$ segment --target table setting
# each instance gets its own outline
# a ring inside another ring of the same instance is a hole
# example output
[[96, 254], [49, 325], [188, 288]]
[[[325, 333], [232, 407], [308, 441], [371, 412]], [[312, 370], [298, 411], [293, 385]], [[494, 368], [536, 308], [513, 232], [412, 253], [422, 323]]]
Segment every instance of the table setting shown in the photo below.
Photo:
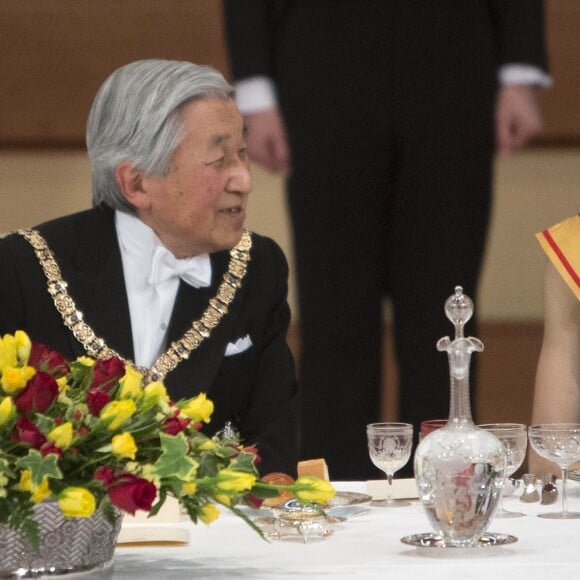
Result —
[[[413, 458], [415, 479], [395, 479], [395, 473], [411, 460], [413, 426], [403, 423], [375, 423], [367, 426], [369, 460], [385, 473], [386, 479], [377, 481], [332, 482], [336, 497], [318, 508], [287, 500], [278, 505], [248, 511], [248, 517], [263, 531], [263, 538], [244, 529], [240, 519], [227, 514], [207, 530], [182, 519], [172, 525], [189, 529], [189, 544], [174, 547], [149, 545], [117, 548], [113, 578], [153, 577], [160, 574], [173, 578], [412, 578], [424, 576], [432, 579], [505, 577], [530, 580], [552, 574], [576, 576], [580, 567], [580, 551], [577, 546], [580, 510], [580, 475], [573, 471], [568, 482], [569, 466], [580, 459], [580, 424], [526, 425], [510, 423], [475, 425], [471, 417], [468, 380], [471, 353], [483, 351], [483, 344], [477, 338], [463, 336], [463, 327], [474, 311], [472, 302], [458, 286], [445, 304], [445, 312], [455, 329], [455, 338], [443, 337], [436, 346], [449, 357], [451, 390], [450, 418], [446, 421], [437, 420], [421, 429], [420, 441]], [[521, 480], [512, 478], [523, 462], [528, 444], [538, 453], [562, 468], [562, 480], [542, 480], [532, 474], [525, 474]]]

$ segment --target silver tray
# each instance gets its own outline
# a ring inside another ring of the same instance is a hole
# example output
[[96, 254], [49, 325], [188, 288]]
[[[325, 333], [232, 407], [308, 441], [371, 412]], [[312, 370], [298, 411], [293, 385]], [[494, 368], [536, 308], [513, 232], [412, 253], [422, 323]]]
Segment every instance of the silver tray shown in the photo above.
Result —
[[448, 546], [444, 545], [442, 538], [431, 532], [411, 535], [401, 538], [401, 542], [408, 545], [420, 548], [433, 548], [442, 549], [465, 550], [469, 550], [495, 547], [512, 544], [518, 541], [517, 537], [508, 534], [487, 532], [479, 539], [478, 543], [473, 546]]

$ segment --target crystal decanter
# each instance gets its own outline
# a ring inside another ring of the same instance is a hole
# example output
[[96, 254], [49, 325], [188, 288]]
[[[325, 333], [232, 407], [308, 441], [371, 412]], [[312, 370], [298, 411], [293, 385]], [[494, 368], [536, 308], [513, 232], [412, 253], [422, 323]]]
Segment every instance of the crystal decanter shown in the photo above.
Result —
[[448, 298], [445, 304], [445, 314], [455, 327], [455, 340], [444, 337], [437, 342], [437, 349], [448, 353], [450, 372], [450, 413], [448, 423], [442, 428], [434, 431], [422, 439], [415, 453], [414, 468], [418, 493], [435, 534], [442, 539], [443, 545], [451, 547], [466, 547], [475, 546], [485, 531], [498, 504], [505, 471], [505, 454], [502, 444], [496, 436], [474, 425], [471, 414], [469, 392], [469, 372], [471, 353], [483, 351], [483, 344], [478, 338], [464, 337], [464, 326], [473, 314], [473, 303], [469, 297], [464, 295], [461, 287], [457, 286], [453, 295]]

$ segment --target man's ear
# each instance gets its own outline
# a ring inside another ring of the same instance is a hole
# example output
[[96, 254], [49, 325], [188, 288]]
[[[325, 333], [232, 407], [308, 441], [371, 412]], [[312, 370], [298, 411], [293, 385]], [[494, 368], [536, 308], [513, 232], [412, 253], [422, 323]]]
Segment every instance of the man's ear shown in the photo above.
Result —
[[115, 178], [125, 198], [131, 205], [137, 209], [143, 209], [147, 207], [149, 202], [148, 196], [143, 186], [143, 172], [135, 167], [131, 161], [123, 161], [116, 166], [115, 173]]

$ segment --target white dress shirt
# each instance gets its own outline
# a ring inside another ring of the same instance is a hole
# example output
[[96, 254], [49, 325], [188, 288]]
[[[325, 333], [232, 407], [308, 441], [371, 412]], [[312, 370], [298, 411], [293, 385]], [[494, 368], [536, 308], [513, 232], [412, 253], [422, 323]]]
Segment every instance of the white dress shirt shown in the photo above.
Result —
[[[135, 359], [136, 365], [149, 368], [166, 347], [166, 335], [179, 284], [181, 278], [194, 287], [210, 286], [211, 282], [211, 262], [208, 253], [182, 260], [177, 259], [165, 247], [150, 227], [135, 216], [124, 212], [115, 211], [115, 225], [122, 258], [124, 276], [128, 299]], [[194, 276], [188, 278], [186, 270], [195, 270]]]
[[[235, 82], [236, 94], [236, 103], [242, 114], [250, 114], [272, 109], [278, 106], [275, 83], [272, 79], [264, 76], [255, 76]], [[514, 63], [501, 66], [498, 71], [498, 79], [501, 85], [534, 85], [544, 87], [549, 87], [553, 84], [551, 77], [535, 66]]]

